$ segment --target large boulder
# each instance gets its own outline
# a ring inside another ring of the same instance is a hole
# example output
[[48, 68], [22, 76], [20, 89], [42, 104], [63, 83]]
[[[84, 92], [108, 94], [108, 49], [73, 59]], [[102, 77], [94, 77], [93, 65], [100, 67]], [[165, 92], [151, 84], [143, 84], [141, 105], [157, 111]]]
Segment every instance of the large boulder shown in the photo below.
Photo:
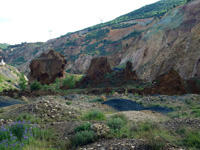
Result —
[[31, 69], [29, 76], [29, 83], [33, 82], [35, 80], [39, 81], [42, 84], [49, 84], [53, 83], [56, 79], [56, 78], [60, 78], [64, 77], [64, 73], [65, 71], [64, 69], [67, 62], [63, 55], [60, 53], [53, 50], [51, 50], [47, 53], [42, 53], [40, 57], [35, 59], [31, 61], [30, 66], [30, 71]]

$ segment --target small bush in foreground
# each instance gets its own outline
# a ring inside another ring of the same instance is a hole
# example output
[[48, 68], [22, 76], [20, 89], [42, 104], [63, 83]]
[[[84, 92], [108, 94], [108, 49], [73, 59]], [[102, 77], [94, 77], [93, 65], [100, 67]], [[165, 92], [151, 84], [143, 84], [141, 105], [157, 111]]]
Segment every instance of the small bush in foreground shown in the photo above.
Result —
[[89, 131], [85, 130], [87, 131], [83, 131], [76, 133], [74, 137], [72, 142], [73, 146], [78, 146], [87, 144], [95, 141], [97, 138], [96, 133], [95, 135], [94, 131]]
[[92, 110], [94, 111], [90, 111], [83, 115], [83, 120], [105, 120], [106, 119], [105, 115], [101, 112], [97, 110]]
[[111, 130], [111, 135], [113, 135], [119, 137], [128, 137], [129, 135], [129, 130], [128, 132], [129, 128], [128, 130], [127, 120], [126, 116], [122, 114], [117, 114], [115, 115], [114, 115], [108, 119], [106, 125], [107, 123], [107, 125]]

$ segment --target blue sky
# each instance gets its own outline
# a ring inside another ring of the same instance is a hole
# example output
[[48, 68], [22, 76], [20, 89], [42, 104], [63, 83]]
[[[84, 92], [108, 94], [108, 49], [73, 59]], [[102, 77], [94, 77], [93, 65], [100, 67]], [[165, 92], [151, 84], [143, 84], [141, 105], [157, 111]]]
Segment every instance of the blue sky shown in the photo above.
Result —
[[[146, 5], [155, 2], [159, 0], [140, 0], [136, 1], [132, 0], [101, 0], [97, 1], [93, 0], [1, 0], [0, 3], [1, 8], [0, 11], [0, 43], [18, 44], [22, 42], [36, 42], [40, 41], [45, 42], [51, 38], [55, 38], [65, 34], [69, 32], [72, 32], [83, 29], [87, 27], [92, 26], [101, 22], [101, 21], [106, 22], [127, 13]], [[50, 37], [50, 30], [52, 31]]]

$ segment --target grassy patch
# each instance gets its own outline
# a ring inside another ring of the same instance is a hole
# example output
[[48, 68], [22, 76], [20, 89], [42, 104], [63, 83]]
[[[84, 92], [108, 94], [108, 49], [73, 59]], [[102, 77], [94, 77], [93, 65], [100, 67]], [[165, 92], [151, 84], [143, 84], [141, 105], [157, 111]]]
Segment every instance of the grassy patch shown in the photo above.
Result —
[[97, 110], [93, 110], [91, 111], [90, 111], [84, 114], [82, 117], [83, 120], [92, 120], [101, 121], [106, 119], [105, 115], [101, 112]]
[[186, 130], [185, 137], [183, 140], [183, 144], [187, 146], [187, 147], [191, 147], [195, 148], [200, 149], [200, 131], [198, 130], [188, 130], [187, 132]]
[[75, 133], [88, 130], [89, 131], [90, 130], [90, 126], [93, 124], [87, 122], [85, 123], [84, 123], [81, 125], [75, 128], [74, 131]]
[[83, 131], [76, 133], [72, 141], [72, 145], [74, 146], [78, 146], [83, 145], [94, 142], [97, 138], [96, 133], [95, 135], [94, 131], [89, 130], [89, 131], [87, 130], [85, 131]]

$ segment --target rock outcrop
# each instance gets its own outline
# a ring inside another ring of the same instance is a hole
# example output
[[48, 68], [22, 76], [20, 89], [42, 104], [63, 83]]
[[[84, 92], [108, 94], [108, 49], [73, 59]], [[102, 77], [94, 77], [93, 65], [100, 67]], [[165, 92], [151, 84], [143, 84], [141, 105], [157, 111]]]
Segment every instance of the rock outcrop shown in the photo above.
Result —
[[86, 77], [82, 80], [81, 84], [91, 84], [89, 85], [93, 87], [95, 86], [102, 83], [105, 83], [105, 77], [104, 77], [106, 73], [108, 73], [112, 72], [110, 65], [107, 59], [107, 57], [98, 57], [100, 58], [95, 58], [91, 61], [89, 69], [87, 71]]
[[100, 57], [92, 59], [91, 63], [88, 70], [87, 69], [87, 73], [86, 75], [92, 79], [98, 77], [100, 77], [112, 71], [109, 63], [107, 59], [107, 57]]
[[31, 69], [29, 76], [29, 83], [33, 82], [35, 80], [39, 81], [42, 84], [49, 84], [53, 83], [56, 79], [56, 78], [60, 78], [64, 77], [65, 68], [66, 62], [66, 60], [62, 54], [58, 52], [53, 51], [55, 50], [51, 50], [47, 53], [42, 53], [40, 57], [36, 59], [32, 60], [32, 61], [30, 64], [30, 71]]
[[121, 79], [119, 80], [123, 80], [121, 81], [126, 82], [132, 80], [138, 80], [139, 79], [136, 73], [136, 71], [132, 71], [133, 69], [132, 63], [129, 61], [126, 63], [126, 66], [123, 70], [121, 74], [120, 72], [121, 76]]
[[148, 88], [144, 90], [144, 93], [147, 94], [152, 94], [169, 95], [182, 95], [187, 93], [186, 90], [186, 85], [185, 85], [183, 80], [176, 71], [172, 69], [167, 73], [160, 76], [158, 78], [155, 84], [155, 86], [149, 89]]

